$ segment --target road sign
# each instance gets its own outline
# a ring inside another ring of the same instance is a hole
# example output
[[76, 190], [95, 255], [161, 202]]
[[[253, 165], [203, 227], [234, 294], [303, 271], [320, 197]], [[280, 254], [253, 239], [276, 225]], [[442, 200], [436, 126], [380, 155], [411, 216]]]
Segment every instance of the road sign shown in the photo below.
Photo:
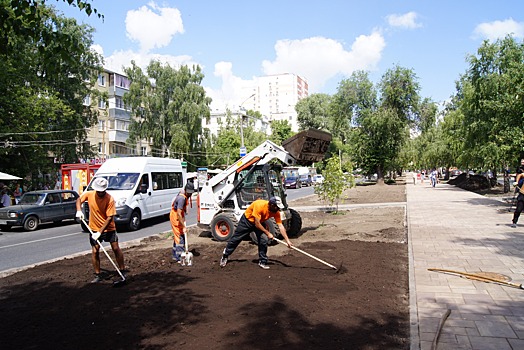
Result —
[[241, 148], [240, 146], [240, 157], [244, 157], [246, 155], [247, 151], [246, 147], [242, 146]]

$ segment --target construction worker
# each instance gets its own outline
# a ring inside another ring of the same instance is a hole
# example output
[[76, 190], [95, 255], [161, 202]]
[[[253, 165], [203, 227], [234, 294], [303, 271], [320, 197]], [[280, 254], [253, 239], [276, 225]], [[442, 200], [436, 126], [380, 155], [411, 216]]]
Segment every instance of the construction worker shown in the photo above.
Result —
[[93, 232], [90, 236], [90, 243], [92, 247], [92, 262], [95, 272], [95, 277], [90, 283], [97, 283], [103, 280], [101, 275], [99, 251], [100, 247], [98, 243], [104, 241], [109, 242], [114, 253], [118, 266], [122, 273], [126, 273], [123, 253], [118, 244], [118, 237], [116, 233], [116, 227], [113, 218], [116, 213], [116, 209], [115, 202], [112, 196], [106, 192], [108, 186], [108, 182], [105, 178], [99, 177], [94, 179], [91, 185], [93, 191], [86, 191], [76, 200], [76, 217], [82, 221], [85, 215], [82, 213], [81, 206], [83, 202], [88, 201], [89, 209], [89, 226]]
[[181, 258], [182, 253], [185, 251], [184, 244], [185, 246], [185, 235], [187, 232], [187, 226], [185, 217], [187, 213], [187, 205], [191, 202], [191, 197], [194, 192], [194, 186], [192, 182], [188, 181], [185, 187], [175, 198], [172, 203], [170, 214], [170, 221], [174, 239], [172, 251], [172, 259], [178, 263], [182, 263]]
[[220, 262], [220, 267], [225, 267], [229, 257], [234, 251], [243, 239], [252, 232], [255, 232], [258, 242], [259, 267], [263, 269], [270, 269], [267, 265], [268, 260], [267, 255], [267, 248], [269, 240], [274, 238], [273, 234], [262, 224], [273, 217], [279, 228], [280, 232], [284, 238], [289, 248], [291, 248], [292, 244], [289, 239], [286, 231], [282, 223], [279, 209], [285, 209], [280, 197], [272, 197], [268, 200], [259, 199], [253, 202], [245, 211], [240, 220], [236, 229], [223, 252], [223, 255]]

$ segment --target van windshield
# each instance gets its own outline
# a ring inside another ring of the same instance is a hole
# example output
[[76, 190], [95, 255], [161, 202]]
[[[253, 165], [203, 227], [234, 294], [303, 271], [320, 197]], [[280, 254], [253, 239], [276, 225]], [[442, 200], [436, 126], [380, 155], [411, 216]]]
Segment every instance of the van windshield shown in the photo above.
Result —
[[[102, 177], [108, 180], [108, 186], [107, 190], [130, 190], [134, 188], [139, 178], [140, 173], [118, 173], [114, 174], [110, 174], [98, 176], [94, 178]], [[87, 190], [93, 190], [90, 184]]]

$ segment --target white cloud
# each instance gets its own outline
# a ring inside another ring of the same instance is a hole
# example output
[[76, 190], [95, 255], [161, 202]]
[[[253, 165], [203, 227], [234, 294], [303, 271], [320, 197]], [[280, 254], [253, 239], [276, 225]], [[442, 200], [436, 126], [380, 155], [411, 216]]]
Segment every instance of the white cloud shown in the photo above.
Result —
[[91, 46], [91, 50], [95, 51], [97, 54], [98, 52], [98, 54], [103, 56], [104, 52], [103, 54], [103, 49], [101, 45], [97, 44], [94, 44]]
[[147, 6], [143, 6], [136, 10], [128, 11], [126, 18], [126, 27], [127, 35], [130, 39], [139, 43], [141, 51], [148, 53], [151, 49], [165, 47], [171, 42], [173, 36], [178, 33], [184, 33], [183, 23], [180, 11], [176, 8], [162, 7], [157, 6], [154, 2], [150, 2]]
[[510, 18], [502, 21], [485, 22], [485, 23], [478, 24], [474, 31], [475, 36], [487, 39], [493, 41], [497, 39], [502, 38], [509, 34], [513, 34], [517, 38], [524, 38], [524, 22], [518, 22]]
[[339, 74], [349, 75], [356, 70], [374, 70], [382, 56], [382, 52], [385, 46], [385, 41], [380, 31], [376, 30], [371, 35], [362, 35], [356, 38], [349, 51], [345, 50], [341, 42], [332, 39], [321, 37], [314, 37], [301, 40], [279, 40], [275, 45], [276, 57], [274, 61], [263, 60], [262, 65], [264, 73], [269, 74], [294, 73], [308, 80], [310, 93], [320, 90], [327, 81]]
[[389, 25], [393, 27], [399, 27], [403, 28], [412, 29], [422, 27], [422, 24], [416, 22], [418, 15], [414, 12], [409, 12], [403, 15], [395, 14], [386, 16], [386, 19]]
[[176, 56], [155, 54], [151, 53], [147, 54], [135, 52], [128, 50], [123, 51], [116, 51], [110, 56], [105, 58], [105, 67], [117, 73], [123, 73], [122, 67], [129, 67], [132, 60], [145, 71], [151, 60], [156, 60], [163, 63], [167, 63], [172, 67], [178, 68], [182, 65], [187, 65], [190, 67], [197, 63], [193, 61], [191, 56], [185, 55]]

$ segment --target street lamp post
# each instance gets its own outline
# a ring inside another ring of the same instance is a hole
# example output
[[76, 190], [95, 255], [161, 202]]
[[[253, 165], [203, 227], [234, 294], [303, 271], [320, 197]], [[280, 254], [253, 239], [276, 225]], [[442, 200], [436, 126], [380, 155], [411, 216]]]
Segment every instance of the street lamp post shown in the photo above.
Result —
[[240, 156], [242, 157], [246, 154], [246, 150], [244, 142], [243, 127], [243, 123], [244, 115], [242, 109], [243, 104], [248, 100], [256, 95], [254, 93], [251, 95], [242, 102], [239, 107], [240, 119], [240, 129], [241, 139]]

